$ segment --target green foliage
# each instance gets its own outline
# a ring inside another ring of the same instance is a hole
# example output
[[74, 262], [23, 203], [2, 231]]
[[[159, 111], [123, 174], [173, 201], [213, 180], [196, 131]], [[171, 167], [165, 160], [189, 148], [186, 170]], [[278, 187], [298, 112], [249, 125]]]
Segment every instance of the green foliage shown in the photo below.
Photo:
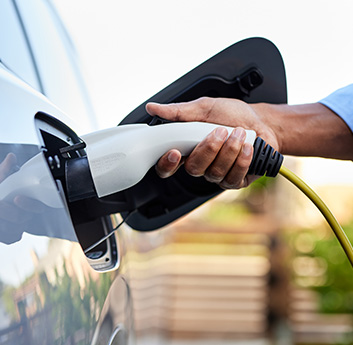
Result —
[[[320, 294], [320, 308], [322, 312], [329, 313], [353, 313], [353, 269], [338, 241], [330, 229], [329, 233], [326, 229], [318, 228], [320, 229], [306, 230], [297, 233], [292, 237], [291, 242], [295, 250], [295, 256], [303, 258], [311, 258], [320, 264], [321, 272], [316, 266], [316, 271], [312, 272], [311, 277], [307, 277], [312, 282], [311, 287]], [[343, 227], [351, 243], [353, 240], [353, 222]]]
[[[327, 266], [326, 275], [326, 283], [315, 288], [320, 293], [321, 301], [321, 307], [323, 311], [333, 313], [341, 312], [344, 313], [353, 313], [353, 269], [340, 245], [334, 235], [330, 235], [327, 239], [317, 242], [314, 253], [314, 255], [324, 258], [326, 261]], [[353, 238], [353, 223], [343, 227], [350, 241], [352, 242]]]
[[101, 310], [111, 282], [111, 275], [107, 274], [102, 274], [98, 276], [98, 280], [93, 281], [91, 276], [85, 279], [85, 286], [83, 289], [75, 277], [70, 277], [64, 263], [63, 268], [63, 272], [60, 276], [56, 271], [56, 282], [54, 286], [49, 284], [45, 275], [41, 276], [41, 289], [45, 297], [44, 308], [52, 310], [52, 317], [56, 325], [56, 330], [58, 334], [62, 335], [58, 341], [62, 341], [73, 338], [77, 330], [84, 330], [86, 337], [83, 343], [88, 343], [91, 335], [91, 331], [95, 328], [96, 321], [96, 311]]

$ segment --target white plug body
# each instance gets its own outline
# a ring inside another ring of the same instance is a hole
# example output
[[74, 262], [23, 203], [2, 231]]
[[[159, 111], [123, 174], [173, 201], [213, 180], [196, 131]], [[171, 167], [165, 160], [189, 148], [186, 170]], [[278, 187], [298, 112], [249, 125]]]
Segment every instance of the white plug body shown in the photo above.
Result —
[[[229, 136], [234, 128], [207, 123], [199, 122], [184, 122], [180, 123], [169, 123], [160, 125], [152, 126], [145, 124], [135, 124], [119, 126], [112, 128], [95, 132], [81, 137], [86, 144], [87, 157], [91, 173], [98, 197], [103, 197], [126, 189], [138, 183], [145, 175], [151, 167], [155, 165], [163, 154], [172, 149], [177, 149], [185, 156], [189, 155], [196, 145], [202, 141], [208, 134], [218, 127], [223, 127], [227, 129]], [[245, 141], [253, 145], [256, 138], [256, 132], [247, 129]]]

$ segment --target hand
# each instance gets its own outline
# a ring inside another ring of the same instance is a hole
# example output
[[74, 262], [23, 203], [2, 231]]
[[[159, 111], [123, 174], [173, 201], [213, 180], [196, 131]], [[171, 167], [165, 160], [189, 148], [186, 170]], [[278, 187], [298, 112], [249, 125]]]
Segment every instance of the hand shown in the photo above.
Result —
[[191, 102], [162, 105], [154, 103], [148, 103], [145, 108], [151, 116], [157, 115], [170, 121], [194, 121], [207, 122], [234, 127], [235, 128], [227, 140], [227, 130], [221, 127], [217, 128], [206, 137], [192, 152], [188, 157], [182, 157], [179, 151], [172, 150], [163, 155], [156, 166], [157, 173], [163, 178], [169, 177], [177, 171], [181, 164], [185, 164], [185, 169], [191, 176], [204, 176], [206, 180], [216, 183], [224, 189], [239, 189], [247, 186], [258, 177], [246, 175], [251, 162], [253, 150], [252, 145], [244, 142], [245, 138], [245, 129], [252, 129], [275, 149], [278, 150], [278, 141], [271, 128], [264, 123], [261, 118], [251, 106], [239, 100], [234, 99], [208, 98], [204, 97]]

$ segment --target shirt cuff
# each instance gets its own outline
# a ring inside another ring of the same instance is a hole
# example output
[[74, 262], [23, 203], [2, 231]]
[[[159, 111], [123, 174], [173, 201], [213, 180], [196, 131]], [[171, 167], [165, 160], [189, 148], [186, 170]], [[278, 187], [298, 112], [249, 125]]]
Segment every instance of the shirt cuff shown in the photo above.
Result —
[[328, 96], [318, 102], [324, 105], [330, 109], [343, 119], [353, 133], [353, 83], [343, 88], [337, 90]]

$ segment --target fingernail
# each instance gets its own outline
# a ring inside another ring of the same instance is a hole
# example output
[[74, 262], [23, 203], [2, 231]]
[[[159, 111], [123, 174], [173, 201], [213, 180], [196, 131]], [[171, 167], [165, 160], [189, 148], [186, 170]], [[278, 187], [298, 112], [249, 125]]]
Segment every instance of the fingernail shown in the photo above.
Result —
[[249, 156], [251, 154], [252, 150], [252, 145], [248, 143], [245, 143], [243, 146], [242, 150], [244, 155]]
[[236, 139], [240, 140], [243, 140], [245, 136], [245, 130], [242, 128], [236, 128], [234, 132], [233, 131], [233, 135]]
[[215, 135], [217, 139], [222, 140], [224, 140], [227, 135], [228, 135], [228, 131], [223, 127], [218, 127], [215, 131]]
[[173, 163], [177, 163], [179, 159], [179, 155], [175, 152], [173, 151], [169, 153], [167, 157], [169, 162]]

